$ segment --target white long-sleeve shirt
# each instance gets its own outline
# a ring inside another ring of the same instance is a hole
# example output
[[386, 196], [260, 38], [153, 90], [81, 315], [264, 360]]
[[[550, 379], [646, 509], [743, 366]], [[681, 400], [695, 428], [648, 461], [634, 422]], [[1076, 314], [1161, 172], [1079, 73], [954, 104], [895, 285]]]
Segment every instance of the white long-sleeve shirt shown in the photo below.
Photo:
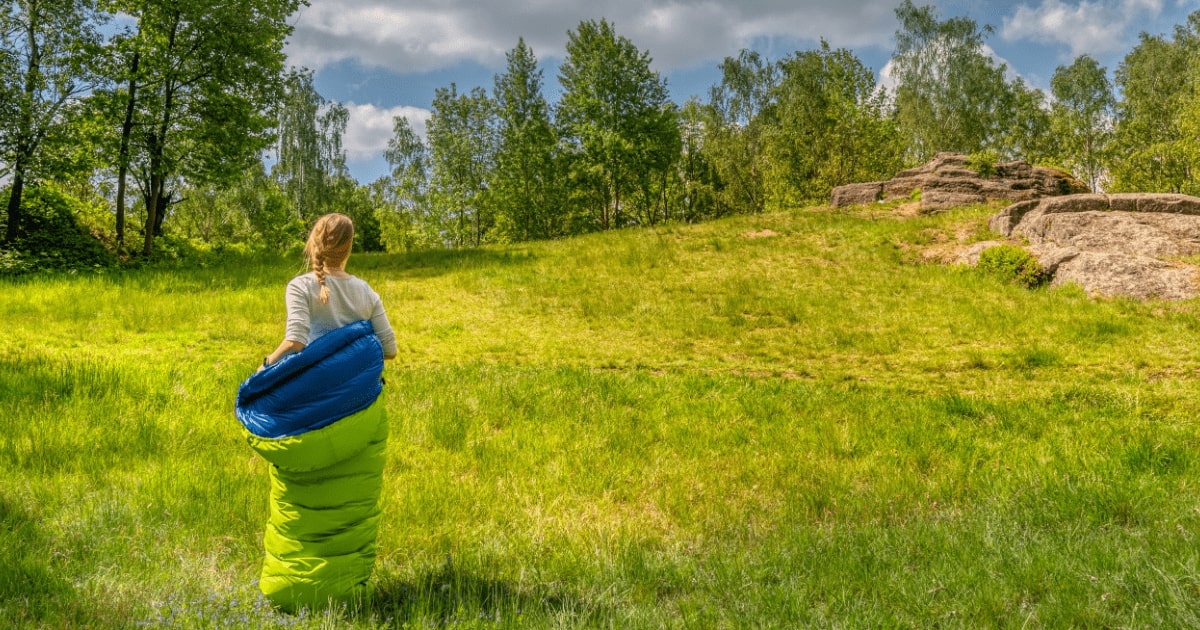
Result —
[[295, 277], [287, 286], [286, 299], [287, 317], [285, 339], [307, 345], [321, 336], [339, 327], [361, 320], [369, 320], [386, 356], [397, 355], [397, 346], [394, 332], [389, 322], [380, 297], [364, 280], [353, 276], [343, 277], [326, 276], [326, 285], [329, 289], [329, 304], [322, 303], [319, 297], [321, 285], [313, 272]]

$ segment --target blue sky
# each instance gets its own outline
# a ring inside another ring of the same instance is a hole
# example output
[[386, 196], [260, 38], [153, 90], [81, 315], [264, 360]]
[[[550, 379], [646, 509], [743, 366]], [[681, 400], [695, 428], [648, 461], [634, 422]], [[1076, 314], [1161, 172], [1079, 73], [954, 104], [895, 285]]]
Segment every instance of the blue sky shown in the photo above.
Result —
[[[391, 134], [392, 118], [402, 114], [422, 135], [435, 89], [455, 83], [462, 92], [478, 85], [490, 90], [495, 75], [504, 71], [505, 55], [523, 36], [543, 68], [546, 97], [555, 102], [559, 91], [557, 69], [563, 55], [568, 32], [584, 20], [608, 19], [620, 34], [651, 55], [654, 69], [665, 77], [674, 101], [681, 103], [693, 95], [703, 98], [718, 79], [717, 63], [745, 47], [761, 51], [771, 60], [816, 47], [823, 36], [833, 46], [848, 48], [877, 73], [884, 72], [894, 46], [896, 0], [490, 0], [313, 0], [294, 17], [295, 30], [286, 48], [290, 64], [314, 69], [316, 87], [324, 97], [346, 104], [352, 117], [345, 139], [351, 173], [364, 184], [386, 173], [382, 153]], [[918, 5], [934, 3], [941, 17], [966, 16], [995, 29], [985, 42], [997, 57], [1031, 85], [1046, 89], [1057, 66], [1067, 64], [1080, 54], [1092, 54], [1112, 72], [1142, 33], [1167, 34], [1200, 7], [1200, 0], [917, 0]]]

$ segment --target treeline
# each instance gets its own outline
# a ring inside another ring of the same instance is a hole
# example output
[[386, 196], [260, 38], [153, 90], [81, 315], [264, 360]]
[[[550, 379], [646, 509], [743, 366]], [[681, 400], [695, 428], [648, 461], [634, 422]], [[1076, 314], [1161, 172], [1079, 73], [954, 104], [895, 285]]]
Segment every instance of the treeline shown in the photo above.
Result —
[[650, 68], [651, 57], [604, 20], [583, 22], [570, 33], [558, 77], [562, 97], [554, 104], [544, 98], [544, 74], [532, 50], [520, 39], [491, 87], [437, 89], [424, 139], [400, 116], [385, 154], [391, 174], [364, 185], [349, 176], [342, 140], [348, 121], [347, 108], [316, 93], [309, 70], [285, 68], [282, 46], [299, 1], [251, 0], [232, 4], [211, 0], [134, 1], [20, 0], [0, 15], [0, 158], [9, 193], [0, 268], [36, 258], [33, 231], [73, 222], [104, 240], [110, 251], [153, 254], [157, 236], [222, 245], [260, 243], [280, 250], [295, 246], [314, 217], [334, 210], [351, 215], [359, 227], [358, 248], [396, 251], [542, 239], [665, 221], [689, 222], [789, 205], [825, 202], [835, 185], [885, 178], [940, 151], [960, 151], [991, 160], [1018, 158], [1071, 171], [1097, 190], [1200, 193], [1200, 10], [1168, 35], [1144, 35], [1112, 73], [1087, 55], [1055, 70], [1049, 95], [1029, 86], [988, 55], [985, 40], [992, 30], [966, 18], [941, 19], [934, 8], [905, 1], [897, 9], [896, 47], [885, 84], [850, 51], [822, 45], [772, 61], [748, 49], [720, 63], [721, 77], [706, 99], [671, 103], [664, 79]]

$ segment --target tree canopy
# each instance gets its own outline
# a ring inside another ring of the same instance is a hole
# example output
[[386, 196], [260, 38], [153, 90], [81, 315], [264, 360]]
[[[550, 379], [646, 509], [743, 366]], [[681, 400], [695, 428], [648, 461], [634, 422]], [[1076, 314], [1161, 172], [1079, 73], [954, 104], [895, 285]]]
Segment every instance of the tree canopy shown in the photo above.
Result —
[[438, 87], [427, 121], [396, 117], [387, 150], [390, 173], [365, 186], [351, 178], [343, 142], [351, 111], [317, 93], [311, 69], [287, 67], [282, 46], [301, 0], [250, 0], [233, 4], [211, 0], [16, 0], [0, 12], [0, 176], [7, 185], [4, 251], [53, 246], [53, 239], [24, 239], [23, 196], [30, 187], [56, 189], [36, 199], [79, 198], [54, 205], [88, 215], [79, 222], [124, 257], [127, 219], [140, 232], [142, 256], [153, 255], [155, 238], [171, 234], [207, 245], [258, 243], [279, 249], [294, 247], [311, 221], [325, 212], [345, 212], [360, 226], [356, 247], [400, 251], [548, 238], [669, 221], [689, 221], [825, 202], [836, 185], [885, 178], [945, 150], [972, 153], [987, 159], [1018, 158], [1068, 169], [1097, 190], [1200, 193], [1200, 10], [1166, 35], [1144, 34], [1113, 72], [1086, 54], [1056, 69], [1046, 90], [1013, 75], [986, 47], [993, 28], [905, 0], [899, 5], [890, 83], [851, 52], [825, 43], [773, 59], [750, 49], [724, 59], [708, 96], [674, 104], [649, 55], [605, 19], [584, 21], [569, 33], [558, 72], [559, 101], [546, 100], [543, 69], [523, 38], [518, 39], [490, 86]]

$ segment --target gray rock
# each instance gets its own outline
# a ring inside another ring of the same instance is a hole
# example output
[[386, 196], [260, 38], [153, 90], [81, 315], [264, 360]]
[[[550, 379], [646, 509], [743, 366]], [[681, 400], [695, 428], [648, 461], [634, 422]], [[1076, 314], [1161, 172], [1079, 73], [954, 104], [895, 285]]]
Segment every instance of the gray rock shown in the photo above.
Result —
[[1200, 254], [1200, 198], [1181, 195], [1140, 193], [1113, 195], [1083, 194], [1048, 198], [1011, 205], [990, 219], [989, 226], [998, 233], [1027, 240], [1034, 255], [1053, 278], [1052, 284], [1077, 283], [1092, 295], [1171, 299], [1184, 299], [1200, 295], [1196, 267], [1180, 262], [1178, 258]]
[[1197, 295], [1197, 270], [1189, 265], [1173, 264], [1156, 258], [1113, 253], [1082, 251], [1057, 265], [1051, 285], [1074, 283], [1082, 286], [1090, 295], [1131, 297], [1141, 299], [1153, 298], [1171, 300], [1189, 299]]
[[855, 184], [839, 187], [833, 191], [832, 204], [837, 207], [873, 203], [881, 198], [883, 190], [883, 182], [869, 182], [867, 183]]
[[[881, 183], [851, 184], [833, 189], [831, 204], [838, 207], [881, 200], [885, 201], [910, 197], [918, 190], [921, 194], [921, 212], [937, 212], [953, 207], [983, 203], [996, 200], [1021, 201], [1049, 196], [1087, 192], [1087, 186], [1064, 171], [1032, 166], [1022, 161], [997, 164], [992, 175], [984, 177], [966, 166], [967, 156], [959, 153], [939, 153], [929, 162], [919, 167], [900, 171], [890, 180]], [[881, 187], [881, 192], [868, 199], [877, 184]]]

